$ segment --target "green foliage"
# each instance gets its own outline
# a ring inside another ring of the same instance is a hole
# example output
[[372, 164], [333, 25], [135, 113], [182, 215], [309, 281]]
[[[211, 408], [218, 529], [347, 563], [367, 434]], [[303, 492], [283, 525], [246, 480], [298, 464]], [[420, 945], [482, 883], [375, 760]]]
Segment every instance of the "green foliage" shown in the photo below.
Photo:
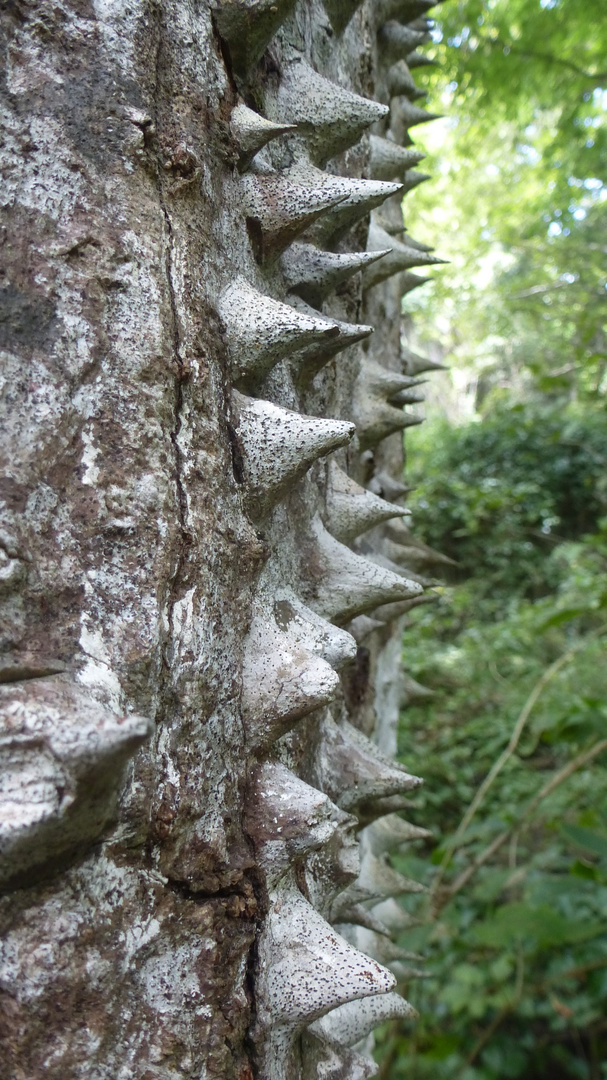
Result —
[[437, 274], [433, 291], [418, 290], [408, 301], [409, 309], [424, 309], [427, 336], [437, 336], [478, 384], [478, 400], [506, 392], [524, 397], [530, 386], [547, 394], [587, 399], [601, 393], [607, 366], [607, 339], [605, 334], [607, 221], [604, 164], [607, 154], [607, 27], [602, 0], [549, 0], [449, 0], [437, 10], [434, 55], [439, 67], [415, 73], [426, 82], [431, 110], [446, 113], [449, 119], [419, 131], [429, 154], [427, 168], [437, 179], [415, 190], [406, 202], [406, 224], [416, 238], [437, 245], [441, 256], [452, 260], [451, 269]]
[[[486, 564], [465, 584], [443, 589], [432, 616], [420, 608], [403, 640], [406, 669], [437, 693], [433, 705], [407, 709], [400, 723], [401, 756], [409, 768], [426, 776], [418, 818], [432, 829], [435, 841], [423, 851], [398, 857], [398, 869], [433, 886], [443, 874], [432, 917], [428, 901], [408, 902], [423, 923], [406, 934], [403, 944], [428, 956], [429, 979], [406, 986], [406, 995], [421, 1012], [421, 1024], [411, 1033], [398, 1032], [382, 1044], [382, 1053], [397, 1050], [388, 1075], [394, 1080], [504, 1080], [549, 1080], [601, 1076], [599, 1069], [607, 1054], [607, 750], [555, 787], [528, 818], [524, 812], [543, 786], [607, 734], [607, 703], [604, 690], [605, 646], [600, 631], [607, 628], [606, 605], [596, 606], [593, 585], [606, 591], [606, 575], [578, 569], [587, 545], [578, 540], [560, 545], [561, 577], [558, 590], [539, 599], [504, 594], [502, 605], [491, 612], [474, 595]], [[449, 854], [458, 825], [480, 785], [507, 744], [529, 696], [553, 661], [568, 652], [571, 658], [545, 686], [531, 712], [517, 748], [489, 790], [475, 817]], [[451, 896], [447, 891], [504, 832], [508, 840]], [[428, 854], [435, 868], [428, 875]]]
[[574, 539], [596, 528], [598, 519], [607, 512], [607, 428], [603, 412], [563, 414], [563, 409], [528, 409], [519, 404], [509, 408], [502, 406], [480, 423], [454, 429], [445, 423], [432, 426], [436, 449], [422, 468], [412, 470], [413, 481], [417, 484], [416, 525], [426, 541], [459, 563], [460, 576], [467, 577], [482, 563], [486, 572], [478, 588], [486, 595], [511, 594], [520, 589], [530, 596], [545, 593], [558, 583], [559, 559], [547, 557], [563, 539]]
[[437, 51], [443, 76], [449, 76], [449, 87], [457, 119], [469, 120], [475, 131], [487, 136], [493, 131], [497, 122], [511, 124], [512, 137], [509, 149], [516, 152], [525, 146], [529, 131], [531, 146], [540, 138], [544, 166], [554, 170], [554, 184], [550, 191], [557, 207], [559, 198], [568, 203], [571, 195], [570, 178], [601, 177], [607, 148], [607, 132], [596, 100], [607, 83], [607, 31], [603, 0], [488, 0], [465, 0], [444, 4], [438, 13], [441, 43]]
[[[400, 750], [407, 767], [426, 776], [419, 817], [433, 830], [431, 900], [417, 904], [422, 925], [407, 934], [407, 947], [429, 954], [429, 980], [406, 989], [423, 1018], [412, 1039], [393, 1033], [381, 1050], [396, 1053], [389, 1076], [425, 1080], [545, 1080], [601, 1077], [600, 1063], [607, 1058], [607, 702], [605, 691], [605, 641], [607, 637], [607, 545], [602, 462], [607, 451], [602, 408], [548, 407], [538, 396], [525, 406], [495, 407], [484, 420], [453, 428], [440, 419], [429, 422], [412, 458], [421, 480], [412, 510], [423, 539], [460, 560], [456, 583], [439, 588], [437, 604], [413, 612], [404, 640], [404, 667], [437, 694], [431, 706], [409, 708], [401, 718]], [[603, 752], [567, 775], [534, 806], [538, 793], [591, 748], [603, 745]], [[461, 820], [501, 754], [505, 760], [463, 832]], [[399, 869], [410, 876], [429, 876], [418, 853], [400, 858]], [[505, 750], [527, 709], [520, 737], [509, 755]], [[506, 839], [490, 858], [484, 857], [501, 836]]]
[[605, 690], [607, 611], [606, 263], [607, 29], [601, 0], [449, 0], [434, 12], [436, 69], [421, 69], [432, 111], [448, 113], [450, 118], [421, 131], [435, 182], [418, 187], [405, 201], [405, 222], [415, 238], [433, 244], [452, 266], [439, 272], [431, 289], [407, 295], [406, 304], [424, 330], [419, 349], [440, 343], [455, 371], [453, 392], [437, 391], [427, 424], [408, 438], [409, 476], [417, 485], [412, 505], [417, 534], [459, 563], [431, 605], [412, 611], [404, 640], [404, 668], [436, 692], [432, 703], [408, 708], [400, 720], [400, 752], [408, 767], [426, 778], [418, 819], [433, 829], [434, 842], [414, 845], [394, 861], [403, 873], [428, 883], [431, 896], [406, 902], [419, 919], [402, 944], [428, 956], [428, 977], [404, 988], [422, 1016], [416, 1028], [390, 1025], [379, 1045], [380, 1075], [400, 1080], [607, 1080], [607, 697]]

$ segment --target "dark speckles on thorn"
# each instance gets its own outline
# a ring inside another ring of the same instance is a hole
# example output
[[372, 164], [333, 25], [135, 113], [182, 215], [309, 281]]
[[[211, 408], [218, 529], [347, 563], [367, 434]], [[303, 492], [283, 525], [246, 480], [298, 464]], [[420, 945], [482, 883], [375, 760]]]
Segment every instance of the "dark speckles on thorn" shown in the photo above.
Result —
[[384, 201], [402, 190], [402, 185], [398, 183], [360, 179], [362, 180], [347, 180], [345, 190], [345, 197], [310, 226], [305, 235], [307, 239], [319, 244], [331, 244], [336, 242], [357, 222], [375, 208], [381, 205]]
[[315, 562], [315, 575], [309, 584], [311, 606], [325, 617], [343, 624], [356, 616], [381, 604], [413, 598], [423, 592], [420, 585], [388, 570], [356, 554], [329, 534], [317, 517], [311, 527], [316, 547]]
[[252, 159], [265, 144], [281, 135], [296, 130], [294, 125], [287, 123], [275, 123], [267, 119], [241, 103], [233, 109], [230, 120], [230, 130], [237, 147], [239, 168], [242, 172], [249, 165]]
[[264, 516], [296, 480], [300, 478], [314, 461], [349, 442], [355, 430], [354, 425], [347, 422], [310, 417], [283, 409], [269, 402], [245, 397], [235, 392], [233, 398], [239, 414], [237, 433], [242, 450], [248, 507], [251, 514], [256, 519]]
[[414, 1019], [418, 1015], [415, 1009], [397, 993], [392, 992], [347, 1003], [330, 1012], [311, 1026], [311, 1031], [319, 1037], [324, 1038], [341, 1046], [350, 1047], [363, 1040], [378, 1025], [392, 1019]]
[[294, 619], [286, 630], [281, 629], [268, 611], [254, 617], [245, 645], [242, 677], [243, 681], [242, 708], [248, 742], [251, 747], [268, 746], [293, 726], [295, 722], [315, 709], [327, 704], [334, 698], [339, 684], [339, 677], [330, 665], [314, 652], [315, 640], [307, 636], [301, 619]]
[[285, 252], [281, 260], [281, 266], [286, 284], [290, 291], [300, 296], [313, 306], [319, 306], [329, 292], [335, 289], [369, 264], [383, 257], [386, 252], [368, 252], [336, 253], [327, 251], [310, 244], [294, 243]]
[[388, 107], [345, 90], [337, 84], [321, 76], [303, 60], [298, 60], [285, 67], [275, 99], [269, 96], [266, 103], [268, 113], [273, 119], [295, 123], [312, 161], [320, 165], [353, 145], [370, 125], [384, 119], [388, 113]]
[[5, 770], [5, 783], [0, 798], [0, 810], [4, 825], [0, 850], [0, 885], [6, 888], [22, 887], [67, 865], [94, 843], [112, 818], [127, 763], [151, 733], [150, 722], [138, 716], [119, 717], [102, 705], [65, 675], [7, 683], [0, 687], [0, 732], [2, 736], [2, 753], [11, 760], [11, 771]]
[[215, 0], [212, 6], [213, 17], [218, 33], [227, 46], [232, 69], [237, 78], [243, 79], [247, 73], [260, 58], [270, 40], [290, 13], [294, 5], [294, 0]]
[[242, 180], [242, 193], [245, 218], [255, 257], [259, 263], [271, 263], [302, 233], [319, 217], [347, 198], [351, 186], [347, 180], [329, 175], [310, 167], [292, 169], [269, 175], [245, 175]]
[[330, 532], [336, 539], [347, 543], [365, 531], [393, 518], [409, 514], [406, 508], [389, 503], [371, 492], [358, 485], [341, 470], [333, 460], [329, 464], [326, 504], [326, 523]]
[[339, 336], [339, 325], [327, 319], [304, 314], [257, 291], [240, 276], [225, 289], [220, 298], [218, 309], [224, 325], [235, 384], [257, 385], [278, 361], [304, 348]]
[[333, 929], [295, 889], [283, 892], [280, 910], [270, 912], [260, 946], [260, 956], [263, 964], [260, 992], [265, 1005], [261, 1019], [269, 1028], [276, 1027], [296, 1032], [337, 1006], [351, 1000], [391, 991], [396, 981], [389, 971], [355, 949], [335, 933]]
[[337, 724], [328, 718], [323, 721], [321, 747], [317, 756], [316, 772], [319, 783], [341, 809], [354, 813], [359, 803], [415, 790], [421, 783], [420, 779], [409, 774], [404, 767], [386, 757], [368, 738], [347, 722]]

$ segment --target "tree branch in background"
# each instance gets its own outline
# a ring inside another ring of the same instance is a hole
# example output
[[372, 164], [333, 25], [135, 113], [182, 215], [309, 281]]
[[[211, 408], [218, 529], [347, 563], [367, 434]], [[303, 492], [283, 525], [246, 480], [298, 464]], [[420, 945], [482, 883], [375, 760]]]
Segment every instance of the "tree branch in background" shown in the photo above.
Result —
[[607, 626], [603, 625], [596, 630], [591, 632], [549, 666], [536, 683], [517, 719], [509, 743], [494, 764], [481, 784], [454, 834], [448, 844], [430, 893], [430, 903], [432, 904], [434, 896], [439, 893], [446, 870], [454, 851], [467, 829], [493, 783], [517, 748], [528, 720], [535, 705], [548, 684], [576, 654], [591, 641], [607, 632]]
[[523, 951], [519, 949], [517, 955], [516, 980], [512, 1000], [504, 1005], [481, 1035], [470, 1052], [455, 1080], [460, 1080], [466, 1069], [470, 1067], [493, 1036], [495, 1032], [507, 1017], [516, 1010], [522, 998], [524, 983], [524, 974], [525, 968]]
[[513, 54], [528, 59], [535, 59], [550, 64], [566, 68], [578, 76], [589, 81], [598, 82], [607, 79], [607, 72], [588, 72], [581, 68], [572, 61], [555, 55], [527, 48], [522, 48], [497, 36], [493, 37], [488, 37], [477, 32], [477, 36], [482, 43], [493, 47], [497, 46], [502, 50], [506, 49]]
[[517, 820], [512, 825], [497, 836], [492, 842], [455, 880], [452, 885], [442, 891], [443, 901], [438, 909], [434, 908], [436, 914], [450, 900], [460, 892], [481, 866], [485, 864], [532, 815], [543, 800], [580, 768], [588, 764], [607, 748], [607, 739], [603, 739], [579, 755], [560, 770], [544, 785]]

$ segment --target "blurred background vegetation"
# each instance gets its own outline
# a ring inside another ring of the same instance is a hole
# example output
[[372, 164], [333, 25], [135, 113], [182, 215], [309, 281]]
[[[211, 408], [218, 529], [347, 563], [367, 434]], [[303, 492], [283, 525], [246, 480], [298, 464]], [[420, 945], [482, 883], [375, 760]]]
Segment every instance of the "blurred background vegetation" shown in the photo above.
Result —
[[416, 921], [402, 941], [427, 956], [427, 978], [410, 982], [404, 992], [422, 1013], [417, 1026], [388, 1025], [378, 1041], [379, 1075], [394, 1080], [597, 1080], [607, 1077], [607, 429], [606, 255], [607, 251], [607, 7], [604, 0], [448, 0], [435, 10], [434, 44], [423, 50], [438, 63], [414, 73], [428, 91], [428, 108], [447, 118], [414, 132], [433, 177], [405, 200], [405, 222], [414, 239], [433, 244], [452, 264], [436, 275], [434, 283], [406, 297], [421, 350], [450, 365], [451, 374], [433, 375], [426, 424], [407, 436], [408, 480], [417, 485], [410, 502], [418, 536], [457, 562], [432, 604], [413, 611], [404, 641], [404, 668], [435, 693], [431, 702], [413, 699], [401, 718], [401, 759], [427, 779], [417, 821], [433, 829], [434, 839], [396, 857], [401, 872], [427, 881], [429, 895], [406, 903]]

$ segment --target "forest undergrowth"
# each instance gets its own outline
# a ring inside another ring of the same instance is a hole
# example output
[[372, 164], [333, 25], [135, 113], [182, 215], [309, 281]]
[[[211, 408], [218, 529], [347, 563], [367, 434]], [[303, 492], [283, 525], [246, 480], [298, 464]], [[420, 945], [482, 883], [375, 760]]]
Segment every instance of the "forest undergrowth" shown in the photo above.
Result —
[[417, 536], [455, 562], [447, 573], [437, 564], [434, 602], [412, 612], [403, 645], [404, 666], [434, 697], [410, 702], [401, 717], [400, 752], [408, 767], [426, 777], [418, 818], [434, 836], [395, 859], [400, 871], [415, 878], [424, 873], [429, 893], [406, 904], [416, 922], [406, 933], [406, 947], [427, 955], [426, 974], [405, 989], [422, 1016], [416, 1026], [390, 1025], [378, 1041], [379, 1075], [396, 1080], [599, 1080], [607, 1076], [607, 376], [606, 298], [607, 20], [598, 0], [449, 0], [438, 9], [434, 51], [438, 65], [426, 75], [430, 109], [448, 116], [422, 137], [440, 180], [421, 187], [407, 202], [410, 233], [452, 261], [429, 289], [406, 299], [423, 347], [453, 368], [430, 398], [427, 423], [408, 437], [408, 482], [416, 485], [410, 500]]

